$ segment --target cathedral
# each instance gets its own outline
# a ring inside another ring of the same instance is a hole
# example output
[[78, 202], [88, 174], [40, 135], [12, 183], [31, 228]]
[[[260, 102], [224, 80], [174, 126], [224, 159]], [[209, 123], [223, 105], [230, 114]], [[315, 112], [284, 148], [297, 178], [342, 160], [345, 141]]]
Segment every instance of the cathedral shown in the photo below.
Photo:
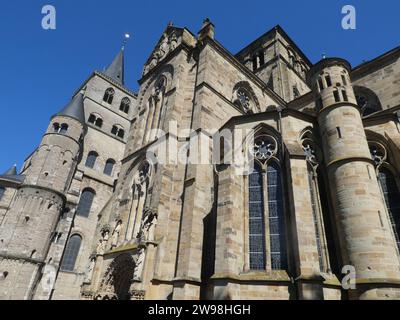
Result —
[[[354, 68], [343, 58], [327, 57], [313, 64], [280, 26], [276, 26], [233, 55], [215, 39], [215, 26], [206, 18], [197, 34], [169, 23], [144, 65], [137, 92], [131, 91], [124, 83], [124, 47], [105, 70], [93, 72], [72, 95], [65, 107], [56, 108], [41, 141], [19, 171], [14, 165], [0, 176], [0, 300], [341, 300], [400, 299], [400, 46]], [[201, 159], [196, 159], [198, 145], [202, 145]]]

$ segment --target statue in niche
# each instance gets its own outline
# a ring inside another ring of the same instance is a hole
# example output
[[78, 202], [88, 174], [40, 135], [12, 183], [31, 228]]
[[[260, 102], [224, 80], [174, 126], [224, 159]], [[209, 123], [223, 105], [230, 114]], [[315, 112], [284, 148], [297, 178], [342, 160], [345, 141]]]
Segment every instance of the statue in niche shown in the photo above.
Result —
[[142, 241], [146, 241], [153, 240], [153, 226], [155, 225], [158, 216], [156, 211], [154, 210], [146, 209], [143, 216], [139, 233], [138, 233], [137, 237], [142, 243]]
[[174, 50], [177, 46], [178, 45], [178, 41], [177, 37], [175, 33], [172, 33], [170, 37], [170, 51]]
[[108, 240], [109, 240], [109, 231], [108, 229], [104, 229], [102, 232], [102, 236], [99, 240], [99, 241], [96, 252], [99, 256], [100, 255], [104, 254]]
[[159, 59], [160, 60], [167, 54], [169, 50], [169, 46], [168, 39], [165, 34], [164, 36], [163, 34], [163, 38], [159, 47], [158, 52], [157, 50]]
[[84, 282], [86, 283], [90, 283], [92, 278], [95, 265], [96, 261], [96, 258], [92, 256], [86, 268]]
[[122, 221], [120, 220], [117, 222], [112, 234], [112, 241], [111, 248], [113, 248], [117, 246], [119, 237], [122, 227]]

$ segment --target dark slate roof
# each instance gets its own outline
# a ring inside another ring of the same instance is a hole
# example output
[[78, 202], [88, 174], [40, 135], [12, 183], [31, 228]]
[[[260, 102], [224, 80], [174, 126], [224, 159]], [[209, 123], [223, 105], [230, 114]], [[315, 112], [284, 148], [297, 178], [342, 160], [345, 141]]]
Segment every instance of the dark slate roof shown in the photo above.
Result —
[[117, 55], [112, 62], [106, 69], [106, 70], [102, 73], [114, 80], [118, 83], [122, 85], [124, 85], [124, 49], [122, 48], [120, 52]]
[[25, 176], [23, 175], [18, 175], [17, 172], [16, 165], [14, 165], [4, 173], [5, 174], [0, 175], [0, 180], [5, 180], [11, 182], [18, 183], [18, 184], [23, 182], [25, 180]]
[[70, 103], [63, 108], [60, 112], [55, 115], [58, 116], [65, 116], [73, 118], [81, 122], [81, 123], [85, 123], [85, 119], [83, 101], [83, 94], [80, 93], [74, 97]]
[[3, 175], [8, 175], [6, 176], [13, 175], [17, 175], [17, 170], [16, 165], [14, 165], [6, 171]]

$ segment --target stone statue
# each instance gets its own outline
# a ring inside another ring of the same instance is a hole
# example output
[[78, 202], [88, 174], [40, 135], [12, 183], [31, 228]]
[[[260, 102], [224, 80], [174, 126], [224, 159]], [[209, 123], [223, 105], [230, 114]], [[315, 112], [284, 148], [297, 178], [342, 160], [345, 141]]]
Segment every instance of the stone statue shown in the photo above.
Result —
[[97, 254], [100, 255], [104, 254], [108, 240], [109, 240], [109, 230], [103, 230], [102, 232], [102, 236], [99, 240], [99, 242], [96, 251]]
[[157, 211], [148, 209], [144, 211], [144, 215], [142, 219], [141, 226], [140, 230], [137, 236], [137, 238], [141, 241], [153, 240], [149, 237], [150, 235], [150, 231], [152, 227], [155, 223], [157, 218]]
[[92, 257], [86, 268], [85, 275], [85, 277], [84, 282], [89, 283], [91, 282], [92, 277], [96, 261], [96, 258], [94, 257]]
[[172, 33], [170, 37], [170, 51], [174, 50], [177, 47], [178, 41], [177, 37], [175, 33]]
[[122, 222], [123, 221], [119, 220], [116, 225], [112, 234], [112, 241], [111, 248], [113, 248], [117, 246], [119, 237], [122, 227]]

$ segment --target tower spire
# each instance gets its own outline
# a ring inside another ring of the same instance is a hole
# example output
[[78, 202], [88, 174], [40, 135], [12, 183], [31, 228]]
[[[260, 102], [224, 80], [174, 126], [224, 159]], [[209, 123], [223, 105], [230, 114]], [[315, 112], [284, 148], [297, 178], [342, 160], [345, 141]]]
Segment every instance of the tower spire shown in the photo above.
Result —
[[124, 85], [124, 52], [125, 46], [130, 36], [128, 33], [125, 33], [124, 38], [120, 52], [117, 55], [112, 62], [106, 69], [104, 72], [104, 74], [114, 80], [120, 84]]

